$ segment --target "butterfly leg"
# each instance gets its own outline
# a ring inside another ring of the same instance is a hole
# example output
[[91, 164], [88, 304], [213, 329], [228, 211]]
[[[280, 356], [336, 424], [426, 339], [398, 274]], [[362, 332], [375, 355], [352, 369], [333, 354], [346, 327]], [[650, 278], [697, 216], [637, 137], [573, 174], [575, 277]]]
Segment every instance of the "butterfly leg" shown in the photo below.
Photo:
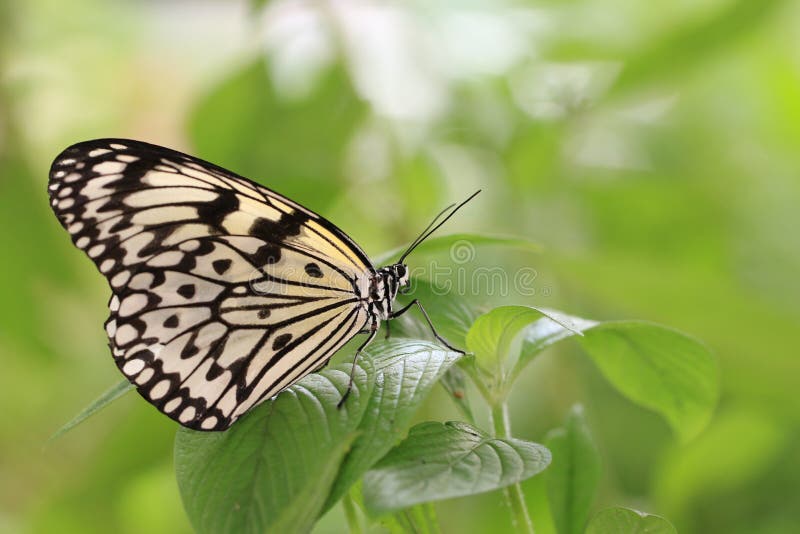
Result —
[[453, 347], [448, 341], [438, 334], [429, 316], [419, 300], [415, 298], [413, 301], [404, 307], [392, 313], [390, 319], [396, 318], [408, 311], [412, 306], [416, 305], [419, 309], [424, 317], [432, 332], [434, 337], [446, 347], [451, 350], [465, 355], [465, 351]]
[[386, 331], [385, 335], [385, 339], [389, 339], [391, 335], [391, 321], [387, 320], [385, 322]]
[[376, 335], [378, 330], [378, 322], [373, 321], [368, 337], [358, 348], [355, 353], [347, 388], [341, 399], [337, 404], [337, 408], [341, 408], [348, 397], [352, 389], [356, 367], [356, 363], [361, 352], [369, 345]]

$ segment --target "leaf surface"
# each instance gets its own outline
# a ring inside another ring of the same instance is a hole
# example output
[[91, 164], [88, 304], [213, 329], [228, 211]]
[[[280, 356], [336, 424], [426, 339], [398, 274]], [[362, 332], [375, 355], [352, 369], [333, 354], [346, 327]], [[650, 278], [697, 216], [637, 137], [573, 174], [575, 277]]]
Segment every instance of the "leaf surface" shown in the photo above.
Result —
[[550, 453], [544, 446], [523, 440], [493, 438], [471, 425], [455, 422], [444, 423], [426, 422], [412, 428], [407, 438], [382, 459], [376, 466], [365, 474], [363, 484], [364, 504], [369, 514], [376, 516], [421, 503], [486, 492], [507, 486], [541, 472], [550, 463]]

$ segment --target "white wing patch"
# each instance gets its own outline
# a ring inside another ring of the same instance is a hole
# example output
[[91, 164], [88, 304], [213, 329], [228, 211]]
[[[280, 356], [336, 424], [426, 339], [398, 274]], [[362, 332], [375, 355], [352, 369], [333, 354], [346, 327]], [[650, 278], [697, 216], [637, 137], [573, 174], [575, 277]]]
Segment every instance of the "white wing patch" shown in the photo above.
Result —
[[78, 248], [83, 249], [107, 278], [113, 291], [106, 330], [116, 364], [149, 402], [184, 426], [205, 430], [223, 430], [258, 402], [270, 398], [324, 363], [369, 321], [364, 291], [374, 270], [365, 254], [343, 232], [319, 216], [272, 191], [205, 162], [155, 145], [125, 140], [98, 140], [72, 146], [56, 159], [51, 170], [49, 189], [52, 208]]

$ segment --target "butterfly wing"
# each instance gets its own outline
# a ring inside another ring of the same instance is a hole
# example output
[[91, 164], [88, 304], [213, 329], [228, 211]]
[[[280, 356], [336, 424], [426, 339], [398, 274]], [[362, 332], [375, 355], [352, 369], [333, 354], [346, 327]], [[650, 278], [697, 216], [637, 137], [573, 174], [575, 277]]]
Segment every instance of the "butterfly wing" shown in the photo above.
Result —
[[370, 318], [362, 302], [374, 269], [363, 251], [339, 229], [311, 211], [270, 190], [212, 164], [172, 150], [136, 141], [105, 139], [76, 144], [57, 157], [51, 169], [49, 189], [52, 208], [78, 248], [83, 249], [109, 281], [113, 292], [106, 329], [116, 364], [149, 402], [186, 427], [207, 430], [223, 430], [255, 404], [276, 394], [316, 368], [366, 325]]

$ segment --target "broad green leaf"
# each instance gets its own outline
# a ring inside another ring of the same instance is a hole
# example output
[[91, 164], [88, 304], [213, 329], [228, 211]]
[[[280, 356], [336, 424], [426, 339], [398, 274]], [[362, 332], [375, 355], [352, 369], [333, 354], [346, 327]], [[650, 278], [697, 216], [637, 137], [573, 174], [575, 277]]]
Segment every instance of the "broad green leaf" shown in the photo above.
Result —
[[128, 380], [123, 380], [118, 383], [107, 390], [79, 413], [71, 420], [65, 424], [59, 429], [49, 438], [48, 442], [55, 440], [104, 408], [128, 392], [135, 388]]
[[[425, 240], [415, 249], [414, 254], [443, 252], [449, 250], [456, 261], [460, 260], [458, 254], [469, 254], [471, 249], [473, 254], [475, 248], [485, 246], [499, 246], [515, 248], [532, 252], [541, 252], [541, 247], [527, 239], [522, 237], [504, 236], [476, 233], [459, 233], [440, 236], [433, 236]], [[383, 265], [397, 260], [402, 253], [407, 249], [409, 245], [404, 245], [378, 255], [373, 258], [373, 262], [377, 265]]]
[[337, 404], [348, 385], [350, 366], [342, 365], [309, 375], [273, 399], [262, 404], [224, 432], [208, 433], [179, 429], [175, 444], [175, 463], [179, 487], [186, 511], [197, 532], [281, 532], [276, 526], [287, 517], [307, 517], [312, 523], [319, 516], [334, 478], [328, 470], [338, 465], [358, 426], [374, 386], [375, 372], [368, 358], [358, 361], [352, 393], [340, 410]]
[[[506, 396], [513, 381], [514, 371], [520, 361], [524, 337], [529, 327], [545, 317], [554, 322], [561, 320], [547, 311], [525, 306], [501, 306], [477, 318], [468, 332], [466, 338], [467, 350], [475, 355], [475, 366], [478, 376], [491, 403], [495, 404]], [[569, 323], [558, 322], [562, 328], [569, 329]]]
[[538, 310], [547, 316], [530, 325], [526, 332], [523, 349], [526, 358], [533, 356], [553, 344], [557, 342], [575, 335], [580, 335], [586, 330], [599, 324], [598, 322], [568, 315], [558, 311], [540, 308]]
[[512, 381], [534, 357], [548, 347], [560, 341], [576, 335], [581, 335], [586, 330], [598, 324], [598, 322], [568, 315], [558, 311], [549, 309], [538, 309], [547, 316], [532, 323], [526, 330], [521, 353], [518, 363], [512, 373]]
[[503, 306], [495, 309], [477, 318], [467, 335], [467, 349], [475, 354], [474, 368], [464, 367], [472, 374], [483, 393], [493, 404], [505, 396], [519, 373], [530, 360], [543, 349], [561, 340], [578, 335], [581, 344], [612, 385], [633, 401], [663, 415], [683, 441], [688, 440], [699, 432], [708, 422], [718, 397], [717, 368], [715, 359], [701, 343], [679, 332], [654, 324], [632, 321], [599, 323], [566, 315], [556, 311], [519, 306]]
[[326, 508], [332, 506], [362, 475], [388, 452], [403, 435], [414, 413], [436, 383], [462, 355], [430, 342], [403, 339], [392, 339], [372, 344], [368, 350], [376, 373], [375, 386], [358, 428], [359, 434], [344, 462], [330, 495]]
[[522, 336], [529, 325], [543, 317], [542, 313], [535, 309], [523, 306], [503, 306], [495, 309], [477, 318], [467, 334], [466, 338], [468, 351], [474, 354], [476, 368], [481, 381], [488, 391], [490, 403], [494, 404], [506, 396], [509, 388], [508, 379], [518, 360], [522, 346]]
[[694, 339], [674, 330], [653, 324], [629, 321], [603, 323], [585, 331], [580, 343], [610, 383], [631, 400], [664, 416], [683, 442], [689, 440], [702, 430], [710, 419], [718, 397], [718, 374], [716, 360], [706, 347]]
[[268, 527], [270, 531], [279, 533], [290, 532], [310, 532], [320, 514], [310, 513], [311, 510], [322, 510], [327, 498], [331, 487], [338, 473], [339, 466], [352, 442], [358, 434], [352, 433], [344, 440], [337, 444], [329, 456], [329, 460], [322, 466], [316, 477], [307, 480], [304, 487], [290, 505], [280, 511], [279, 517]]
[[[452, 345], [458, 348], [465, 348], [466, 334], [479, 312], [463, 297], [443, 287], [438, 287], [426, 280], [414, 277], [411, 281], [411, 292], [405, 295], [399, 295], [397, 306], [407, 305], [414, 297], [421, 301], [438, 333]], [[448, 392], [458, 408], [470, 422], [474, 422], [472, 412], [466, 393], [464, 373], [459, 367], [451, 367], [440, 382]], [[413, 309], [392, 322], [392, 332], [398, 331], [409, 337], [433, 339], [431, 329], [418, 310]], [[468, 365], [462, 357], [458, 365]]]
[[543, 445], [511, 438], [503, 439], [492, 438], [478, 429], [464, 423], [452, 422], [446, 423], [428, 422], [412, 427], [407, 438], [391, 451], [364, 476], [362, 489], [365, 507], [370, 515], [376, 516], [421, 503], [487, 492], [513, 484], [541, 472], [550, 463], [550, 453]]
[[350, 139], [363, 118], [366, 108], [351, 86], [345, 68], [336, 65], [323, 73], [310, 94], [301, 98], [290, 98], [277, 92], [269, 76], [267, 63], [260, 60], [246, 66], [222, 82], [203, 99], [191, 114], [189, 132], [198, 155], [238, 173], [260, 182], [296, 201], [311, 203], [308, 207], [319, 210], [335, 200], [343, 188], [343, 159]]
[[662, 517], [627, 508], [616, 507], [601, 511], [592, 518], [586, 530], [586, 534], [677, 534], [676, 530], [671, 523]]
[[544, 475], [546, 482], [550, 510], [560, 534], [583, 534], [600, 475], [600, 462], [599, 455], [583, 416], [583, 408], [577, 404], [571, 411], [563, 427], [550, 431], [545, 440], [545, 445], [552, 453], [552, 463]]

